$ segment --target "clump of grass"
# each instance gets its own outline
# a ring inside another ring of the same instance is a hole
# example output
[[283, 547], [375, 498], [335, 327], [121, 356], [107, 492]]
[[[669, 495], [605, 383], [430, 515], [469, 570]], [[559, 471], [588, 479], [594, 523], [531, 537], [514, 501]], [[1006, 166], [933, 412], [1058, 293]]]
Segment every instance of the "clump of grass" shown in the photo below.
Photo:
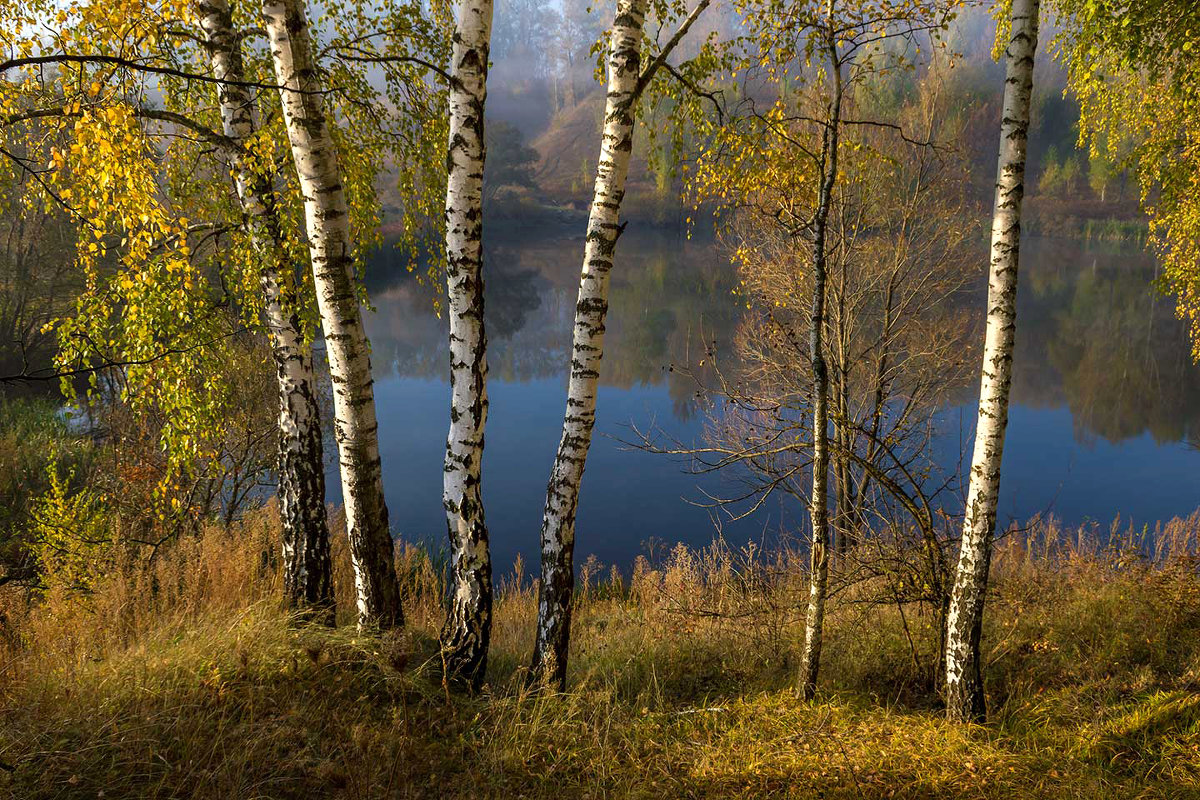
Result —
[[[0, 791], [19, 797], [415, 797], [865, 797], [1112, 798], [1200, 796], [1200, 588], [1195, 557], [1200, 518], [1175, 521], [1153, 533], [1065, 531], [1048, 521], [1006, 538], [998, 550], [984, 642], [993, 719], [986, 727], [957, 727], [942, 721], [934, 687], [923, 682], [938, 639], [932, 612], [871, 601], [868, 588], [848, 586], [831, 605], [820, 700], [804, 704], [792, 691], [805, 588], [802, 553], [742, 551], [720, 542], [699, 552], [679, 547], [654, 562], [642, 559], [628, 578], [590, 565], [579, 589], [568, 692], [529, 691], [524, 680], [537, 593], [520, 569], [499, 578], [489, 682], [478, 696], [451, 695], [442, 688], [436, 650], [443, 572], [423, 551], [405, 547], [398, 556], [408, 595], [406, 632], [386, 639], [301, 625], [278, 608], [278, 576], [272, 558], [278, 534], [269, 508], [231, 529], [213, 528], [162, 549], [151, 561], [129, 561], [85, 598], [51, 595], [22, 613], [20, 638], [0, 653], [0, 749]], [[338, 536], [337, 573], [344, 592], [349, 566]]]

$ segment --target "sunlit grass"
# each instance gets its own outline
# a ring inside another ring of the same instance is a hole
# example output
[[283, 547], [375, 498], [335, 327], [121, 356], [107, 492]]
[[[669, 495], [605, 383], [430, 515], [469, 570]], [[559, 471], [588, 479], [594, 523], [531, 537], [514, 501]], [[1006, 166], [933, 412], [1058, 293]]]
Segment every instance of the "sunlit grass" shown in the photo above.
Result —
[[[512, 574], [500, 578], [489, 683], [475, 698], [446, 693], [435, 653], [440, 571], [418, 550], [399, 555], [408, 588], [410, 629], [385, 639], [298, 625], [279, 610], [277, 576], [264, 558], [276, 536], [267, 511], [232, 531], [213, 530], [161, 554], [152, 566], [130, 567], [86, 598], [53, 595], [21, 614], [17, 597], [8, 598], [9, 627], [21, 633], [0, 657], [0, 762], [0, 792], [17, 797], [547, 797], [861, 797], [1112, 798], [1200, 796], [1200, 585], [1194, 566], [1197, 520], [1179, 521], [1160, 531], [1158, 561], [1043, 526], [1000, 547], [985, 645], [992, 722], [968, 729], [943, 722], [928, 673], [935, 637], [931, 615], [908, 609], [909, 644], [894, 607], [857, 605], [851, 592], [832, 606], [821, 696], [811, 705], [792, 692], [804, 577], [794, 555], [750, 559], [721, 547], [700, 553], [679, 549], [657, 565], [642, 562], [630, 577], [598, 573], [580, 593], [568, 692], [528, 691], [523, 680], [534, 614], [534, 587]], [[339, 543], [339, 575], [348, 569]]]

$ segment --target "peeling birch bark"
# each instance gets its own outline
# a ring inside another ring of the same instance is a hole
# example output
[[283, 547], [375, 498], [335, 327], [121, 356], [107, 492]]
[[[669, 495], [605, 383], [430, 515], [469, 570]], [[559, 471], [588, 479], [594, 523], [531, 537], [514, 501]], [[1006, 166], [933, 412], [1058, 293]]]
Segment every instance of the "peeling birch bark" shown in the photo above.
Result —
[[485, 157], [484, 118], [489, 48], [493, 9], [492, 0], [464, 0], [459, 3], [453, 39], [449, 89], [450, 122], [446, 213], [447, 270], [451, 392], [450, 425], [445, 456], [443, 504], [446, 512], [451, 555], [451, 580], [446, 621], [441, 633], [442, 658], [447, 678], [478, 688], [485, 676], [492, 615], [492, 571], [481, 489], [481, 469], [488, 404], [482, 256], [482, 187]]
[[355, 278], [349, 217], [337, 154], [325, 114], [321, 84], [302, 0], [263, 0], [262, 11], [281, 95], [283, 116], [303, 198], [314, 281], [333, 384], [335, 428], [350, 550], [354, 569], [359, 626], [384, 629], [404, 624], [382, 480], [369, 345], [363, 326]]
[[641, 63], [640, 50], [647, 0], [618, 0], [607, 54], [608, 78], [605, 118], [593, 200], [590, 209], [574, 327], [570, 376], [562, 436], [548, 485], [541, 537], [541, 574], [535, 647], [531, 667], [531, 678], [561, 687], [565, 684], [574, 575], [573, 568], [574, 529], [581, 480], [594, 426], [600, 362], [602, 357], [608, 299], [609, 278], [615, 247], [623, 227], [618, 223], [631, 154]]
[[1015, 336], [1020, 222], [1034, 64], [1038, 32], [1039, 0], [1013, 0], [1011, 38], [1006, 53], [1006, 74], [994, 205], [985, 339], [978, 418], [960, 553], [947, 621], [946, 666], [946, 702], [949, 719], [960, 721], [984, 718], [986, 712], [980, 655], [980, 643], [985, 596], [997, 510], [1002, 457], [1008, 413]]
[[[334, 618], [329, 535], [326, 521], [323, 446], [311, 348], [302, 335], [295, 294], [280, 277], [290, 269], [276, 207], [276, 196], [270, 177], [248, 169], [240, 151], [231, 152], [229, 162], [251, 240], [261, 259], [262, 314], [276, 367], [280, 406], [278, 446], [278, 501], [280, 506], [285, 599], [290, 607], [307, 613], [330, 625]], [[196, 6], [214, 79], [232, 81], [216, 84], [223, 134], [239, 148], [245, 145], [256, 130], [254, 102], [246, 85], [240, 41], [232, 24], [232, 9], [228, 0], [200, 0]]]

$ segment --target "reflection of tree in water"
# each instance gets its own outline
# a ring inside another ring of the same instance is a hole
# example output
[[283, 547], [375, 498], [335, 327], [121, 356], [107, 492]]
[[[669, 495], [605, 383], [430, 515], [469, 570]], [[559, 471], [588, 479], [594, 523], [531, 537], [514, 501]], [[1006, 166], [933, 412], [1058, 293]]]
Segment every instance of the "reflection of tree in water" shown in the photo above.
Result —
[[1032, 251], [1026, 296], [1022, 297], [1022, 322], [1018, 329], [1018, 381], [1014, 388], [1017, 401], [1024, 405], [1057, 407], [1066, 404], [1072, 413], [1076, 437], [1082, 442], [1095, 435], [1114, 443], [1148, 433], [1160, 444], [1194, 437], [1200, 424], [1200, 372], [1191, 361], [1185, 327], [1175, 318], [1173, 302], [1155, 290], [1153, 259], [1142, 252], [1080, 251], [1080, 243], [1036, 240], [1025, 248]]
[[[435, 303], [444, 293], [445, 289], [417, 279], [414, 273], [388, 262], [389, 251], [385, 249], [376, 254], [367, 274], [372, 274], [371, 299], [378, 310], [366, 320], [376, 365], [383, 373], [406, 377], [443, 378], [447, 369], [446, 323], [435, 314]], [[486, 284], [485, 317], [489, 339], [489, 363], [499, 380], [527, 377], [541, 369], [540, 359], [531, 360], [512, 350], [511, 341], [527, 328], [530, 318], [541, 306], [547, 283], [535, 270], [521, 268], [519, 258], [505, 248], [489, 247], [485, 253], [485, 278]]]
[[[1145, 254], [1080, 250], [1079, 242], [1030, 239], [1025, 243], [1027, 276], [1021, 302], [1015, 399], [1028, 407], [1070, 407], [1081, 437], [1094, 434], [1115, 442], [1148, 431], [1159, 441], [1176, 441], [1196, 430], [1200, 417], [1200, 373], [1192, 367], [1182, 327], [1174, 318], [1172, 303], [1152, 290], [1153, 264]], [[688, 362], [696, 369], [706, 342], [726, 343], [742, 313], [730, 297], [733, 273], [710, 242], [690, 242], [675, 231], [628, 234], [621, 244], [624, 260], [614, 274], [603, 384], [622, 388], [666, 382], [678, 416], [685, 418], [695, 409], [694, 383], [668, 368]], [[492, 375], [498, 380], [517, 381], [563, 376], [577, 273], [571, 255], [582, 245], [576, 237], [550, 236], [522, 240], [509, 239], [489, 250], [487, 311]], [[445, 373], [445, 330], [433, 311], [434, 287], [420, 285], [406, 270], [396, 268], [392, 282], [372, 295], [380, 311], [370, 321], [376, 363], [401, 376], [440, 378]], [[378, 280], [389, 272], [386, 263], [371, 265]], [[972, 382], [963, 386], [963, 403], [977, 387]]]
[[[1028, 407], [1070, 408], [1080, 441], [1096, 435], [1113, 443], [1149, 432], [1160, 444], [1200, 436], [1200, 371], [1192, 365], [1184, 328], [1175, 318], [1172, 301], [1153, 290], [1154, 260], [1143, 252], [1086, 246], [1077, 241], [1030, 238], [1023, 245], [1023, 279], [1020, 300], [1014, 402]], [[703, 371], [705, 346], [725, 353], [742, 312], [730, 295], [734, 279], [731, 266], [711, 242], [688, 240], [680, 230], [629, 231], [621, 240], [619, 265], [614, 270], [602, 384], [623, 388], [666, 383], [677, 418], [688, 419], [697, 408], [696, 383], [671, 366]], [[565, 377], [582, 240], [561, 230], [499, 236], [486, 255], [490, 370], [494, 379], [508, 382]], [[422, 285], [385, 249], [370, 263], [371, 296], [379, 311], [367, 319], [376, 364], [382, 374], [441, 379], [447, 374], [445, 321], [434, 315], [433, 302], [445, 287]], [[971, 405], [978, 388], [974, 379], [955, 389], [950, 405]], [[974, 292], [966, 310], [978, 317]]]
[[493, 266], [486, 270], [485, 279], [486, 302], [484, 314], [490, 341], [502, 341], [510, 338], [524, 328], [530, 315], [540, 307], [543, 282], [535, 271], [527, 269], [507, 271], [492, 261]]
[[[709, 242], [690, 241], [680, 230], [629, 231], [622, 239], [619, 264], [613, 273], [602, 384], [621, 388], [666, 383], [678, 416], [687, 418], [695, 407], [694, 385], [669, 368], [689, 360], [689, 353], [703, 352], [702, 340], [727, 341], [741, 313], [730, 297], [734, 275], [727, 259]], [[558, 231], [521, 237], [511, 234], [500, 236], [485, 255], [486, 284], [486, 316], [489, 338], [489, 369], [494, 380], [517, 381], [565, 376], [578, 275], [577, 256], [583, 241]], [[443, 288], [421, 284], [406, 270], [386, 263], [386, 250], [370, 266], [375, 277], [371, 295], [378, 311], [367, 320], [376, 364], [391, 374], [408, 377], [441, 378], [446, 371], [445, 323], [434, 315], [434, 299]], [[389, 283], [380, 277], [394, 275]]]
[[[507, 326], [499, 334], [493, 335], [489, 327], [489, 371], [493, 379], [506, 382], [521, 382], [553, 376], [565, 371], [568, 357], [567, 340], [562, 331], [568, 331], [573, 317], [573, 303], [568, 303], [564, 294], [550, 287], [544, 277], [534, 270], [522, 270], [521, 275], [527, 277], [526, 288], [513, 293], [523, 296], [528, 289], [535, 291], [534, 302], [520, 315], [501, 309], [494, 310], [489, 306], [486, 311], [489, 326], [493, 320], [503, 316], [505, 322], [496, 324]], [[492, 287], [497, 283], [494, 279], [488, 288], [490, 304]]]
[[657, 384], [666, 380], [676, 416], [687, 420], [695, 412], [698, 401], [695, 382], [670, 367], [685, 366], [693, 370], [704, 370], [705, 345], [721, 347], [730, 341], [743, 312], [731, 296], [736, 277], [726, 255], [710, 242], [694, 243], [681, 239], [676, 242], [667, 242], [668, 247], [640, 250], [630, 257], [631, 267], [622, 278], [615, 278], [610, 295], [616, 319], [616, 346], [610, 366], [609, 383], [624, 387], [640, 384]]

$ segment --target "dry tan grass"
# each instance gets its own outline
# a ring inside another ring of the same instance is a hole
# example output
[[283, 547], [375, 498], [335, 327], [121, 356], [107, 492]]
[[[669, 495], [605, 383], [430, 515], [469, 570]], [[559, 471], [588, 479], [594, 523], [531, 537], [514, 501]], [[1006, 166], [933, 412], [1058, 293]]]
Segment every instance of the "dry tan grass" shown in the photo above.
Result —
[[[700, 552], [677, 548], [655, 563], [642, 559], [628, 577], [590, 566], [578, 597], [570, 689], [563, 695], [523, 689], [535, 604], [534, 587], [517, 573], [500, 576], [489, 684], [479, 697], [447, 696], [439, 681], [435, 646], [441, 591], [439, 568], [418, 548], [403, 548], [397, 559], [408, 593], [409, 631], [387, 640], [298, 625], [279, 610], [273, 516], [269, 508], [229, 530], [216, 528], [161, 550], [152, 561], [128, 558], [87, 597], [52, 594], [32, 606], [8, 595], [0, 681], [0, 763], [0, 797], [340, 797], [1073, 797], [1200, 797], [1200, 579], [1195, 568], [1200, 518], [1174, 521], [1153, 535], [1065, 531], [1048, 522], [1006, 538], [997, 552], [986, 642], [993, 722], [985, 728], [959, 728], [943, 723], [927, 679], [936, 639], [932, 613], [869, 602], [870, 587], [847, 588], [832, 606], [821, 700], [804, 704], [791, 693], [804, 581], [800, 554], [742, 552], [719, 543]], [[349, 611], [347, 558], [338, 537], [336, 578], [344, 614]]]

